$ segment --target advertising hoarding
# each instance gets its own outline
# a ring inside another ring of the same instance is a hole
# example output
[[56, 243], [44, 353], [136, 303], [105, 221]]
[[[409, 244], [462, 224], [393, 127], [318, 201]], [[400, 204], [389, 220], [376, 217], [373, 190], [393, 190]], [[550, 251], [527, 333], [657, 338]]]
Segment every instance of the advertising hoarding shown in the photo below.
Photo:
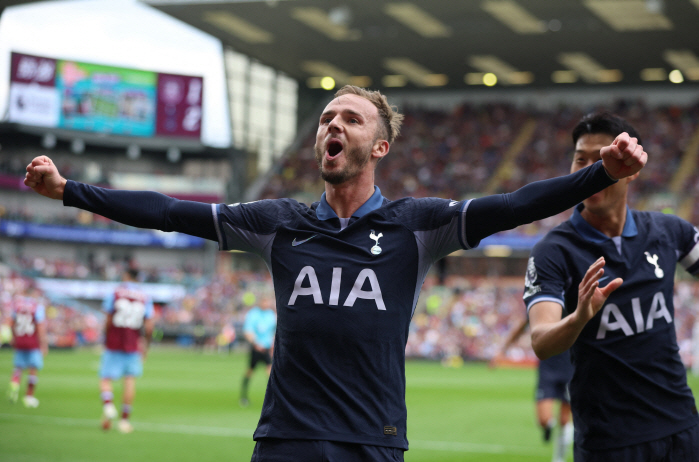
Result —
[[201, 135], [203, 81], [202, 77], [169, 74], [29, 55], [12, 52], [8, 121], [33, 126], [84, 131], [125, 136], [199, 139]]

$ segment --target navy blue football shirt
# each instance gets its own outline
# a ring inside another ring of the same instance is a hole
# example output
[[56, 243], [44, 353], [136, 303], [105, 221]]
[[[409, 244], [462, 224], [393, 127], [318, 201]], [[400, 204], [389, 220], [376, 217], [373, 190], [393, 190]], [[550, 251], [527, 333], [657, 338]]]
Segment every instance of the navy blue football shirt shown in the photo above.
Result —
[[602, 309], [586, 325], [571, 349], [574, 372], [570, 388], [577, 444], [588, 450], [610, 449], [658, 439], [681, 431], [699, 422], [693, 396], [687, 384], [685, 369], [680, 359], [674, 324], [673, 294], [675, 269], [678, 262], [692, 275], [699, 275], [699, 230], [677, 216], [628, 210], [624, 230], [619, 238], [609, 238], [588, 224], [580, 214], [582, 203], [575, 210], [571, 218], [548, 233], [532, 250], [526, 274], [524, 299], [528, 310], [539, 301], [552, 301], [562, 305], [565, 313], [577, 309], [578, 287], [590, 265], [603, 255], [606, 262], [600, 286], [620, 276], [624, 283], [610, 295]]
[[493, 233], [559, 213], [614, 183], [599, 163], [566, 176], [532, 183], [512, 193], [488, 196], [468, 201], [406, 198], [392, 202], [384, 198], [379, 190], [348, 219], [338, 217], [324, 198], [308, 207], [288, 198], [229, 205], [179, 201], [155, 192], [110, 190], [67, 181], [63, 200], [65, 205], [79, 207], [132, 226], [182, 232], [219, 242], [221, 250], [244, 250], [261, 256], [272, 274], [278, 315], [273, 366], [255, 438], [282, 438], [328, 440], [407, 449], [404, 362], [409, 323], [426, 273], [434, 262], [456, 250], [476, 247], [481, 239]]
[[440, 199], [405, 199], [389, 202], [376, 187], [373, 196], [354, 213], [345, 227], [324, 198], [309, 207], [292, 200], [265, 200], [244, 204], [213, 206], [221, 250], [239, 249], [258, 254], [264, 259], [273, 277], [278, 317], [273, 366], [255, 439], [265, 437], [328, 440], [407, 448], [404, 355], [409, 325], [419, 292], [428, 270], [436, 260], [466, 246], [461, 224], [467, 203]]

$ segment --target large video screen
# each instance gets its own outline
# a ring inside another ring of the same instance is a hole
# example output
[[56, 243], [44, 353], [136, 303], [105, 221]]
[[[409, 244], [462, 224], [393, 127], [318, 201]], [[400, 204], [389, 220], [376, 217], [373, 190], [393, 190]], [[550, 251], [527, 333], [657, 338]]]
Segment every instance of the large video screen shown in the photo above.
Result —
[[10, 96], [8, 121], [34, 126], [66, 129], [127, 136], [201, 138], [203, 77], [168, 74], [28, 55], [12, 52], [11, 57]]

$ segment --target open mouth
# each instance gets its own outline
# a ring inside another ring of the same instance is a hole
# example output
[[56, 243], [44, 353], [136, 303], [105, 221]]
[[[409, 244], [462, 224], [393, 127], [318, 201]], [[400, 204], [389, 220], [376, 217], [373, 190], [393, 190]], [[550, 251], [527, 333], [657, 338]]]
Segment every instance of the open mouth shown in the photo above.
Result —
[[337, 156], [342, 152], [343, 148], [342, 143], [336, 140], [330, 140], [327, 146], [327, 153], [329, 158], [334, 158]]

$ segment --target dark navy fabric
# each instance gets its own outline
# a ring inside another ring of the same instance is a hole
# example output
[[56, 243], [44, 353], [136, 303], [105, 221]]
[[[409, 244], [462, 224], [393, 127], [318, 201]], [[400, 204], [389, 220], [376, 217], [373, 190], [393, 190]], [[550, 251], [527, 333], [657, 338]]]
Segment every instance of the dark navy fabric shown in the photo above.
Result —
[[625, 447], [606, 450], [589, 451], [574, 445], [574, 462], [699, 462], [699, 425], [695, 425], [688, 429], [656, 440]]
[[409, 323], [425, 276], [433, 263], [456, 250], [474, 247], [489, 234], [559, 213], [613, 183], [600, 162], [565, 177], [537, 182], [512, 193], [462, 201], [431, 198], [388, 201], [377, 187], [372, 197], [352, 215], [346, 229], [324, 198], [308, 207], [290, 199], [264, 200], [241, 204], [205, 204], [176, 200], [156, 193], [113, 191], [68, 181], [63, 202], [133, 226], [183, 232], [218, 241], [221, 250], [243, 250], [262, 256], [273, 277], [278, 317], [273, 364], [261, 417], [254, 437], [335, 441], [407, 449], [404, 358]]
[[428, 269], [434, 261], [461, 248], [457, 224], [468, 203], [439, 199], [404, 199], [393, 202], [384, 199], [377, 188], [373, 199], [376, 206], [373, 210], [360, 208], [345, 229], [324, 200], [308, 206], [286, 199], [261, 201], [231, 206], [216, 206], [222, 250], [239, 249], [257, 253], [266, 261], [273, 277], [278, 318], [273, 364], [260, 420], [254, 438], [273, 438], [326, 440], [393, 447], [407, 449], [404, 356], [409, 324], [419, 291]]
[[538, 378], [536, 400], [553, 399], [568, 402], [570, 401], [568, 386], [573, 374], [573, 367], [570, 356], [569, 351], [564, 352], [541, 361], [538, 366]]
[[307, 440], [296, 440], [265, 438], [256, 443], [251, 462], [404, 462], [404, 450], [397, 448], [354, 444], [329, 441]]
[[524, 299], [528, 309], [538, 302], [551, 301], [561, 304], [568, 313], [577, 308], [578, 286], [589, 266], [601, 256], [606, 259], [605, 273], [600, 282], [601, 287], [618, 276], [625, 281], [608, 299], [598, 314], [587, 324], [570, 350], [574, 368], [570, 389], [577, 445], [587, 450], [615, 448], [654, 440], [679, 432], [699, 422], [693, 396], [687, 384], [685, 369], [680, 359], [674, 324], [673, 290], [675, 269], [678, 262], [691, 274], [699, 273], [699, 231], [687, 222], [673, 215], [629, 210], [621, 239], [621, 254], [614, 241], [593, 228], [581, 217], [579, 204], [570, 220], [553, 229], [533, 249], [527, 270]]

